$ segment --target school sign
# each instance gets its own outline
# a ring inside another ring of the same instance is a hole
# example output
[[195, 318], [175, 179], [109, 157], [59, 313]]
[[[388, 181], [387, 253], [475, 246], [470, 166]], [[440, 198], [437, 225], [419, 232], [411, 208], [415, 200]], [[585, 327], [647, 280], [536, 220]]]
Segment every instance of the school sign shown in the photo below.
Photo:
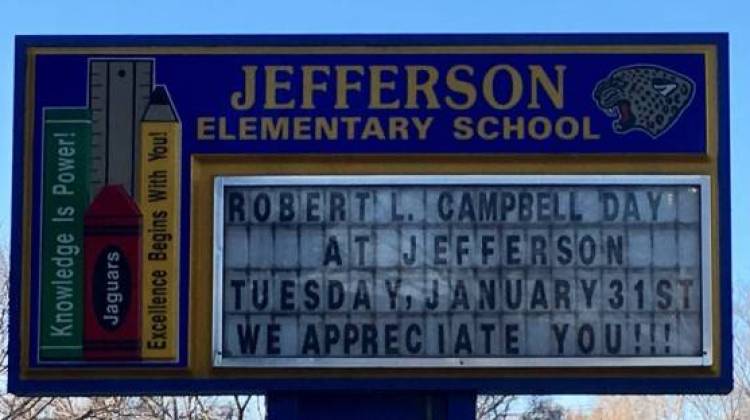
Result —
[[582, 392], [728, 392], [732, 379], [731, 345], [727, 36], [710, 34], [657, 35], [471, 36], [230, 36], [17, 37], [11, 294], [10, 391], [23, 394], [200, 393], [327, 389], [394, 390], [462, 390], [525, 393]]

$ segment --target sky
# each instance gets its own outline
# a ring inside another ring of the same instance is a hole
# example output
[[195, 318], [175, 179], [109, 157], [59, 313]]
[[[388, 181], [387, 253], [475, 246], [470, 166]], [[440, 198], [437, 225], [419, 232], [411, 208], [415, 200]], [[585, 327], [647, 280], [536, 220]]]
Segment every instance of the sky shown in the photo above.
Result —
[[744, 122], [750, 112], [750, 28], [748, 24], [750, 9], [748, 1], [634, 0], [613, 2], [597, 0], [476, 1], [414, 0], [379, 0], [375, 1], [319, 0], [312, 1], [184, 0], [79, 1], [75, 0], [0, 0], [0, 245], [9, 243], [11, 164], [14, 36], [20, 34], [232, 34], [379, 33], [566, 33], [593, 32], [728, 32], [730, 36], [731, 135], [733, 262], [733, 281], [750, 280], [750, 204], [746, 189], [750, 166], [742, 162], [750, 151], [750, 126]]
[[750, 165], [741, 165], [743, 157], [748, 155], [750, 127], [740, 119], [750, 112], [750, 77], [747, 70], [750, 66], [750, 27], [747, 23], [750, 7], [746, 1], [640, 0], [609, 2], [580, 0], [492, 1], [398, 0], [358, 1], [350, 0], [282, 1], [216, 0], [211, 1], [181, 0], [145, 0], [84, 2], [76, 0], [59, 1], [41, 0], [0, 0], [0, 204], [0, 245], [9, 243], [10, 208], [13, 69], [14, 36], [18, 34], [206, 34], [361, 33], [546, 33], [611, 32], [726, 32], [730, 33], [731, 138], [733, 250], [733, 281], [750, 278], [749, 227], [750, 202], [741, 187], [750, 173]]

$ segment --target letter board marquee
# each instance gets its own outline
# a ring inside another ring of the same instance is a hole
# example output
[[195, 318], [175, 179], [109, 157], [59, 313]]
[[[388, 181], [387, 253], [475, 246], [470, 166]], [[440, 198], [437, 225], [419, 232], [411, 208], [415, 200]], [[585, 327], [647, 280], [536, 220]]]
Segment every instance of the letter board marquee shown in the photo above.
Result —
[[211, 393], [319, 389], [434, 389], [521, 393], [726, 392], [731, 388], [727, 39], [715, 34], [656, 35], [247, 36], [17, 37], [9, 390], [20, 394], [67, 395], [102, 393]]

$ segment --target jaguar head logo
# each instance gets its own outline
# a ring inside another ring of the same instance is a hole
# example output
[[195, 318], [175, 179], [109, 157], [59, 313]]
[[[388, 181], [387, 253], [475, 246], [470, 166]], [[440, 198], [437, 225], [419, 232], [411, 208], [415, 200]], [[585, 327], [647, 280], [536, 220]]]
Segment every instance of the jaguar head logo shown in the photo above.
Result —
[[667, 131], [678, 119], [693, 99], [695, 84], [691, 79], [679, 73], [654, 65], [635, 65], [614, 69], [607, 78], [598, 82], [592, 94], [597, 105], [606, 115], [615, 119], [612, 124], [615, 133], [622, 134], [635, 130], [640, 130], [655, 138]]

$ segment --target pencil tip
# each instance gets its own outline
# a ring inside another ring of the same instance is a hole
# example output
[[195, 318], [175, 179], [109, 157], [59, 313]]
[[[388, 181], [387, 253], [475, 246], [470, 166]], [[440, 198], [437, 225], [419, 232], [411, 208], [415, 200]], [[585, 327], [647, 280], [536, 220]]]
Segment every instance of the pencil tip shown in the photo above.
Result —
[[156, 86], [156, 87], [151, 94], [150, 101], [153, 104], [169, 104], [170, 102], [168, 94], [164, 86]]

